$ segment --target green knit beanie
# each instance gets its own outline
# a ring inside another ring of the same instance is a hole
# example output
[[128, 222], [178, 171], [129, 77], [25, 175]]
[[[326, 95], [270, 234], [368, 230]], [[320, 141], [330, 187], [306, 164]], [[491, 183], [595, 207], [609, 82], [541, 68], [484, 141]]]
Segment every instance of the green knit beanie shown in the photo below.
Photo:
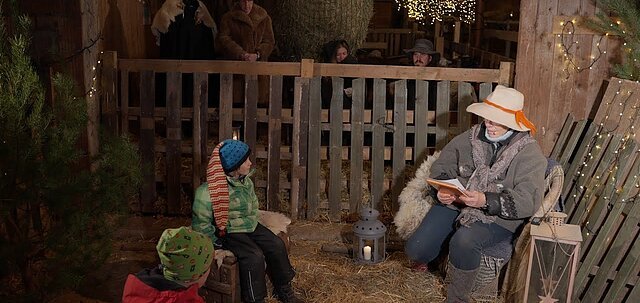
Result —
[[204, 235], [187, 227], [182, 227], [175, 229], [166, 229], [160, 238], [156, 247], [163, 267], [163, 274], [166, 279], [177, 282], [184, 283], [191, 283], [196, 281], [206, 273], [210, 266], [214, 257], [214, 248], [210, 239]]

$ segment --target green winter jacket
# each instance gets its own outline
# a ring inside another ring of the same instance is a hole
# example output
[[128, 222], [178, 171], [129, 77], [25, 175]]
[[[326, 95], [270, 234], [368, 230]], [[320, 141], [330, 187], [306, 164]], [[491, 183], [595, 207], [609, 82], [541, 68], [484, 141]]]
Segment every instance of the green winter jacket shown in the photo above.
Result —
[[[250, 177], [254, 171], [254, 170], [241, 181], [227, 176], [227, 180], [229, 187], [229, 218], [226, 229], [226, 233], [249, 233], [254, 231], [258, 222], [258, 215], [259, 205], [257, 197], [254, 190], [254, 185]], [[216, 227], [214, 223], [213, 211], [207, 183], [203, 183], [196, 191], [194, 201], [192, 208], [192, 228], [209, 236], [214, 242], [217, 238], [215, 235]]]

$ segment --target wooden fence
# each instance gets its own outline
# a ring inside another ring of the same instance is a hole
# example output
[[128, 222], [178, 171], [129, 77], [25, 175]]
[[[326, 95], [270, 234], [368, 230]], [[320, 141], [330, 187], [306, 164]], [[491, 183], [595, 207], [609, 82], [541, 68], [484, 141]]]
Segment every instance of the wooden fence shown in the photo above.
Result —
[[[152, 60], [116, 60], [114, 52], [105, 52], [103, 58], [110, 57], [102, 67], [101, 96], [104, 119], [121, 133], [128, 133], [137, 141], [145, 168], [145, 182], [136, 211], [145, 213], [190, 214], [192, 191], [202, 183], [208, 156], [217, 142], [232, 137], [234, 130], [241, 130], [243, 139], [252, 149], [251, 159], [256, 165], [255, 183], [264, 208], [289, 213], [294, 219], [325, 217], [338, 221], [342, 214], [354, 211], [362, 204], [371, 204], [384, 212], [398, 208], [395, 200], [412, 165], [446, 143], [448, 138], [471, 126], [471, 116], [462, 111], [467, 105], [489, 94], [494, 83], [509, 84], [513, 75], [512, 64], [505, 64], [500, 70], [321, 64], [306, 59], [300, 63]], [[407, 79], [416, 79], [416, 102], [407, 102]], [[355, 78], [352, 83], [353, 97], [343, 99], [343, 77]], [[323, 104], [322, 91], [327, 83], [334, 91], [329, 104]], [[429, 80], [437, 84], [437, 92], [429, 91]], [[389, 98], [387, 88], [395, 85], [395, 96]], [[427, 94], [438, 94], [434, 105]], [[166, 77], [166, 88], [156, 89], [165, 83], [159, 76]], [[167, 95], [163, 99], [155, 94]]]
[[640, 302], [640, 289], [638, 278], [640, 271], [640, 244], [638, 240], [640, 217], [640, 206], [638, 202], [640, 184], [638, 178], [640, 174], [640, 151], [636, 131], [640, 126], [640, 85], [635, 82], [613, 78], [609, 84], [593, 121], [575, 121], [572, 115], [567, 118], [550, 157], [560, 161], [566, 171], [565, 186], [562, 195], [569, 223], [581, 225], [584, 239], [579, 267], [575, 281], [575, 292], [580, 302]]

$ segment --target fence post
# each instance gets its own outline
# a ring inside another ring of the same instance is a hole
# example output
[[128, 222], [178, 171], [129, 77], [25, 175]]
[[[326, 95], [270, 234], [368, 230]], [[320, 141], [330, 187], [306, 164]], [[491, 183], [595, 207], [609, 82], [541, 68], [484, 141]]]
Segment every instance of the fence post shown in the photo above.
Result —
[[295, 78], [293, 111], [292, 156], [292, 173], [290, 208], [291, 218], [295, 220], [299, 219], [300, 212], [304, 212], [306, 204], [305, 200], [307, 184], [306, 180], [307, 166], [307, 161], [309, 114], [309, 97], [310, 79], [313, 77], [314, 59], [302, 59], [300, 66], [300, 77]]
[[[109, 132], [116, 134], [118, 134], [117, 97], [117, 53], [114, 51], [104, 51], [99, 56], [102, 66], [100, 84], [100, 93], [98, 97], [100, 102], [102, 123]], [[96, 136], [99, 134], [90, 134]], [[95, 92], [90, 92], [90, 95]]]
[[512, 87], [514, 78], [515, 64], [514, 62], [501, 62], [500, 65], [500, 73], [498, 83], [499, 84], [509, 87]]

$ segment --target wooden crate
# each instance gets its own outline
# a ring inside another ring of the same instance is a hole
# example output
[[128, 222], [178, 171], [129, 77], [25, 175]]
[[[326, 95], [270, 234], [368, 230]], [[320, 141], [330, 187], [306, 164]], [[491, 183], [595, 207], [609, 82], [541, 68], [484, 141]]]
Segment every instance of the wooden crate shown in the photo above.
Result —
[[213, 264], [208, 278], [206, 284], [200, 289], [199, 294], [204, 298], [206, 303], [237, 303], [241, 302], [241, 296], [239, 278], [239, 274], [237, 258], [232, 256], [228, 256], [223, 259], [223, 263], [218, 269], [217, 264]]

